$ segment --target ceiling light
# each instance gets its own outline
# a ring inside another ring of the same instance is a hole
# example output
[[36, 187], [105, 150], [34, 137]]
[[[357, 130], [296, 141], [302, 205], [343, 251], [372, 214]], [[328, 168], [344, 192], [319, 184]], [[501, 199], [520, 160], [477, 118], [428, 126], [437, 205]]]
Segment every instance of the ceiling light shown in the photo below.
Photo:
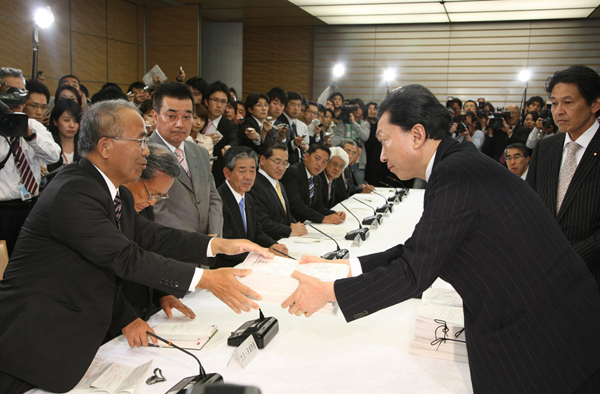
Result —
[[48, 7], [39, 8], [35, 13], [34, 18], [35, 22], [40, 28], [44, 29], [52, 25], [54, 21], [54, 17], [49, 5]]
[[530, 70], [522, 70], [519, 74], [519, 79], [524, 82], [530, 81], [529, 80], [531, 76], [531, 75], [529, 71]]

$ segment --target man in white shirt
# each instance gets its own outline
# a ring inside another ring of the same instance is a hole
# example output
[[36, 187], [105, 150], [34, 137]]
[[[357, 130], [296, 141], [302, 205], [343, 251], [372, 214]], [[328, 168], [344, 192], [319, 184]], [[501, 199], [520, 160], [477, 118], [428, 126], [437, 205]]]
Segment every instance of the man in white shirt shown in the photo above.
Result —
[[[0, 170], [0, 233], [0, 239], [6, 240], [9, 255], [11, 254], [22, 226], [38, 197], [41, 180], [41, 168], [40, 161], [47, 163], [54, 163], [59, 160], [61, 149], [54, 141], [51, 135], [42, 124], [33, 119], [29, 119], [27, 134], [23, 137], [16, 138], [0, 137], [0, 160], [5, 160], [4, 165]], [[0, 74], [3, 84], [0, 88], [0, 92], [6, 93], [11, 87], [25, 91], [25, 80], [21, 70], [6, 67], [0, 68]], [[8, 107], [11, 112], [24, 112], [24, 103]]]

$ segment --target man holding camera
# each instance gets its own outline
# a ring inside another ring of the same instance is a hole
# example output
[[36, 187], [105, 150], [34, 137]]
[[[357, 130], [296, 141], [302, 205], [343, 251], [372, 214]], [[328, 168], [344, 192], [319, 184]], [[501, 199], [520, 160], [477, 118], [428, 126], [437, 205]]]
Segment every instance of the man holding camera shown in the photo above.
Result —
[[529, 133], [527, 129], [519, 125], [520, 115], [519, 107], [516, 105], [509, 105], [504, 112], [494, 114], [494, 119], [490, 119], [488, 124], [486, 136], [483, 146], [482, 152], [491, 157], [491, 158], [504, 164], [506, 163], [504, 151], [509, 144], [520, 143], [525, 144]]
[[[0, 129], [0, 150], [0, 239], [6, 240], [9, 255], [11, 254], [22, 226], [36, 201], [39, 194], [39, 187], [41, 180], [41, 168], [40, 161], [47, 163], [54, 163], [59, 160], [61, 149], [54, 141], [51, 135], [42, 124], [34, 119], [28, 119], [27, 128], [18, 133], [14, 130]], [[25, 79], [21, 70], [3, 66], [0, 70], [0, 76], [2, 83], [0, 90], [10, 112], [17, 113], [22, 113], [24, 109], [26, 96], [19, 103], [18, 94], [25, 91]], [[23, 114], [26, 120], [28, 115]]]

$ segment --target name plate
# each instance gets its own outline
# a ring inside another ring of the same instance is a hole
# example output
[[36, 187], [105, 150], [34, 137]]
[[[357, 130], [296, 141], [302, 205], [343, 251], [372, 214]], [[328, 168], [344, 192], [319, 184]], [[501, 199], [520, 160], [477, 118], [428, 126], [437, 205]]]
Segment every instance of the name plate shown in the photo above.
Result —
[[227, 365], [228, 367], [231, 362], [234, 359], [245, 369], [256, 356], [259, 350], [257, 346], [253, 336], [251, 334], [247, 339], [242, 342], [236, 349]]
[[361, 237], [360, 234], [357, 234], [353, 241], [352, 246], [355, 246], [360, 247], [362, 243], [363, 242]]

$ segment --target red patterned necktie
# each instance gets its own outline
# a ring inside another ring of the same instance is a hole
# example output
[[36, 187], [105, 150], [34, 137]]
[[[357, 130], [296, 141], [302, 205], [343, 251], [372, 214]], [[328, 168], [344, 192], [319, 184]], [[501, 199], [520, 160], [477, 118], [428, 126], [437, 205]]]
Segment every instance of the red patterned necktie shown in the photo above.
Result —
[[11, 140], [11, 145], [15, 143], [13, 152], [15, 157], [15, 161], [20, 173], [21, 179], [27, 190], [33, 196], [37, 195], [38, 184], [30, 167], [26, 157], [20, 145], [20, 138], [13, 137]]

